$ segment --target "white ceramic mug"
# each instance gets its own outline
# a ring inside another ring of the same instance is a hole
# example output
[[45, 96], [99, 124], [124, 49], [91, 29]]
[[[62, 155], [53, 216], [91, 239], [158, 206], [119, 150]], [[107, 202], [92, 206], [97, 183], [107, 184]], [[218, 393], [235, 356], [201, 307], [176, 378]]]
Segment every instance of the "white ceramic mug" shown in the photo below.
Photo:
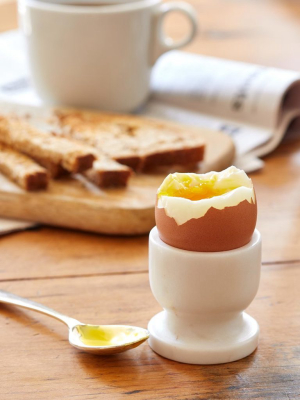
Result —
[[[160, 55], [167, 51], [185, 46], [194, 38], [197, 28], [196, 12], [187, 2], [163, 3], [159, 0], [140, 0], [122, 4], [85, 6], [58, 4], [36, 0], [20, 0], [19, 5], [20, 24], [26, 37], [28, 53], [33, 84], [41, 98], [47, 103], [96, 108], [113, 111], [129, 112], [141, 106], [146, 100], [149, 94], [150, 75], [152, 66]], [[180, 41], [174, 41], [163, 33], [163, 23], [165, 15], [174, 11], [180, 12], [186, 15], [190, 22], [190, 32]]]

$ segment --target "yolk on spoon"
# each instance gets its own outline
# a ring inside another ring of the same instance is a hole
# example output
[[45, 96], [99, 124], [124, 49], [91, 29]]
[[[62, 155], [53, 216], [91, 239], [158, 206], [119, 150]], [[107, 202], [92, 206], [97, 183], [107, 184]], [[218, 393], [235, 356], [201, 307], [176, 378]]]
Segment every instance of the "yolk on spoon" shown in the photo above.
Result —
[[123, 345], [127, 343], [131, 343], [136, 341], [140, 339], [141, 332], [139, 333], [133, 329], [118, 329], [118, 326], [102, 326], [85, 325], [81, 326], [77, 326], [76, 329], [79, 336], [80, 341], [84, 344], [88, 346], [94, 346], [101, 347]]

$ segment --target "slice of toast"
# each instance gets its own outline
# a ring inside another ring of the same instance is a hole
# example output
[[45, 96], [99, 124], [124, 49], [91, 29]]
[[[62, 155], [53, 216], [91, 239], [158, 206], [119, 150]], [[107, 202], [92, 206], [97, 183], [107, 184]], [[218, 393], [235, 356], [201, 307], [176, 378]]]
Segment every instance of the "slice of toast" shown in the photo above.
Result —
[[123, 187], [127, 186], [128, 181], [133, 172], [132, 169], [115, 161], [104, 156], [98, 155], [94, 163], [92, 168], [82, 173], [85, 177], [96, 185], [101, 188], [118, 187]]
[[47, 188], [49, 180], [49, 177], [46, 169], [45, 169], [39, 165], [30, 158], [25, 155], [14, 150], [8, 146], [0, 143], [0, 171], [10, 179], [17, 183], [21, 187], [28, 191], [33, 191]]
[[26, 121], [20, 119], [5, 117], [0, 117], [0, 141], [25, 154], [32, 158], [42, 165], [49, 169], [53, 177], [57, 177], [65, 170], [72, 173], [82, 172], [92, 167], [93, 162], [95, 158], [93, 154], [83, 144], [72, 141], [65, 138], [60, 138], [41, 132], [28, 124]]
[[138, 171], [143, 171], [152, 167], [166, 165], [180, 165], [193, 164], [203, 160], [205, 144], [202, 138], [195, 132], [176, 126], [171, 125], [166, 122], [160, 122], [150, 119], [133, 116], [101, 113], [72, 110], [58, 110], [56, 114], [58, 122], [64, 136], [78, 140], [93, 146], [111, 158]]

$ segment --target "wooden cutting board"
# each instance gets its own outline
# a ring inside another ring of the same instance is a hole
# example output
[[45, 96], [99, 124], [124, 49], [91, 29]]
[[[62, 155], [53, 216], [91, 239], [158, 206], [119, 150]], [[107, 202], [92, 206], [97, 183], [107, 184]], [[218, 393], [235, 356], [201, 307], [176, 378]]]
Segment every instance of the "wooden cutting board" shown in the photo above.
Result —
[[[155, 224], [154, 215], [155, 196], [157, 189], [168, 172], [163, 173], [139, 174], [132, 177], [127, 188], [117, 189], [101, 190], [81, 177], [67, 178], [51, 182], [47, 191], [35, 192], [26, 192], [10, 181], [0, 174], [0, 217], [14, 218], [46, 224], [100, 233], [119, 235], [147, 234]], [[231, 165], [234, 155], [234, 146], [232, 140], [227, 136], [218, 132], [201, 129], [197, 130], [206, 143], [205, 159], [197, 172], [206, 172], [212, 170], [219, 171]], [[0, 113], [13, 112], [23, 115], [28, 113], [41, 122], [49, 117], [50, 109], [40, 109], [32, 107], [0, 103]], [[197, 129], [195, 128], [187, 127], [187, 129]]]

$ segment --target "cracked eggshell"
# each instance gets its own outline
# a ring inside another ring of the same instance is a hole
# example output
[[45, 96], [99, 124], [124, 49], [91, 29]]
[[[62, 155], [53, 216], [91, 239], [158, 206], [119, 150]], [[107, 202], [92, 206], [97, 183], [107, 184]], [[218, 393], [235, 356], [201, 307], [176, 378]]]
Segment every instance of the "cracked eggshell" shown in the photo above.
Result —
[[156, 203], [155, 213], [156, 223], [160, 238], [166, 243], [174, 247], [190, 251], [207, 252], [215, 252], [231, 250], [241, 247], [249, 243], [255, 229], [257, 217], [257, 203], [251, 201], [245, 200], [236, 205], [221, 209], [209, 208], [205, 215], [197, 219], [193, 218], [180, 225], [176, 223], [175, 219], [166, 215], [165, 208], [159, 208]]

